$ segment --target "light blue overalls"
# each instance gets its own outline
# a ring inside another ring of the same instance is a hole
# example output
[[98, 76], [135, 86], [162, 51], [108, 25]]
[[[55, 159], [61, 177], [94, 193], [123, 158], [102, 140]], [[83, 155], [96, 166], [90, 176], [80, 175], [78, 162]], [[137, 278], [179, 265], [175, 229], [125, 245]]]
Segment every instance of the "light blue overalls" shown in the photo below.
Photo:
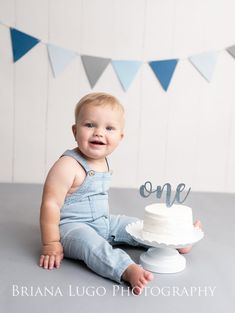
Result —
[[98, 172], [91, 170], [85, 159], [74, 150], [68, 150], [61, 156], [70, 156], [79, 162], [86, 172], [86, 178], [80, 187], [72, 194], [66, 197], [63, 207], [61, 208], [60, 221], [60, 228], [61, 242], [63, 246], [65, 257], [82, 260], [86, 263], [87, 266], [100, 275], [121, 283], [121, 277], [123, 273], [129, 265], [134, 263], [127, 253], [118, 248], [113, 249], [112, 245], [125, 243], [134, 246], [140, 245], [126, 232], [125, 228], [127, 224], [137, 221], [137, 218], [120, 215], [109, 215], [108, 196], [107, 192], [109, 188], [112, 174], [110, 170], [107, 172]]

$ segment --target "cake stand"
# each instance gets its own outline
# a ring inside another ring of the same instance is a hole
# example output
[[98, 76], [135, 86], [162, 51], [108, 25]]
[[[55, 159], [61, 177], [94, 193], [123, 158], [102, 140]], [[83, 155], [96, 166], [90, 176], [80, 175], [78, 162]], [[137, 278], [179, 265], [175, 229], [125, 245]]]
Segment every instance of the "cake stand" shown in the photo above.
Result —
[[170, 241], [160, 242], [156, 241], [153, 234], [149, 234], [149, 236], [146, 240], [146, 235], [143, 239], [142, 228], [143, 230], [143, 221], [140, 220], [134, 223], [128, 224], [126, 227], [126, 231], [138, 242], [146, 246], [153, 247], [148, 249], [145, 253], [141, 254], [140, 259], [140, 263], [143, 267], [143, 268], [152, 272], [161, 273], [176, 273], [181, 271], [185, 269], [186, 265], [186, 260], [184, 256], [179, 253], [176, 249], [183, 248], [191, 245], [203, 238], [204, 234], [202, 230], [196, 227], [195, 226], [191, 233], [184, 236], [187, 240], [182, 240], [179, 242], [174, 242]]

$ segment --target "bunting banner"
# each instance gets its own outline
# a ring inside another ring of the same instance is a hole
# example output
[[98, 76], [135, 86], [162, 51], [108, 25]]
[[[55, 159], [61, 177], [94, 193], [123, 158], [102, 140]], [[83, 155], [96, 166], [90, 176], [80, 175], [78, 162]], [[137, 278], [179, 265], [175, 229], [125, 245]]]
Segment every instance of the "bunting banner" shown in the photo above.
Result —
[[100, 77], [112, 59], [97, 57], [85, 55], [81, 55], [81, 59], [87, 75], [91, 88], [93, 88]]
[[57, 77], [65, 68], [77, 55], [77, 53], [76, 52], [65, 49], [51, 44], [47, 44], [48, 53], [50, 62], [54, 77]]
[[19, 60], [21, 58], [30, 50], [36, 45], [38, 44], [40, 40], [25, 33], [18, 30], [14, 28], [10, 28], [11, 39], [12, 45], [13, 57], [13, 61], [15, 62]]
[[217, 60], [218, 54], [218, 52], [212, 52], [214, 51], [210, 52], [207, 52], [196, 55], [189, 57], [189, 60], [205, 79], [209, 82], [213, 79], [212, 78]]
[[112, 64], [117, 75], [119, 79], [124, 90], [125, 91], [128, 89], [142, 63], [141, 61], [121, 60], [114, 60], [113, 59]]
[[[62, 73], [71, 61], [76, 57], [80, 57], [89, 83], [91, 88], [93, 89], [109, 64], [112, 64], [113, 69], [124, 91], [128, 90], [136, 76], [138, 71], [143, 63], [147, 63], [149, 65], [164, 91], [167, 92], [170, 85], [178, 63], [181, 60], [177, 58], [173, 59], [153, 60], [144, 62], [139, 60], [118, 60], [90, 55], [82, 55], [75, 51], [68, 50], [62, 47], [56, 46], [50, 43], [44, 43], [39, 39], [17, 29], [0, 22], [0, 25], [8, 28], [10, 32], [12, 50], [13, 60], [14, 63], [18, 61], [39, 43], [44, 44], [47, 46], [49, 60], [53, 75], [55, 78]], [[219, 55], [219, 51], [209, 51], [187, 57], [187, 59], [207, 82], [211, 82], [215, 69], [217, 61]], [[235, 59], [235, 45], [234, 45], [224, 49]]]
[[173, 75], [178, 62], [178, 59], [171, 59], [171, 60], [151, 61], [150, 60], [149, 64], [153, 71], [155, 75], [158, 79], [161, 85], [166, 92], [168, 88]]
[[230, 47], [229, 46], [226, 50], [233, 56], [234, 59], [235, 57], [235, 45]]

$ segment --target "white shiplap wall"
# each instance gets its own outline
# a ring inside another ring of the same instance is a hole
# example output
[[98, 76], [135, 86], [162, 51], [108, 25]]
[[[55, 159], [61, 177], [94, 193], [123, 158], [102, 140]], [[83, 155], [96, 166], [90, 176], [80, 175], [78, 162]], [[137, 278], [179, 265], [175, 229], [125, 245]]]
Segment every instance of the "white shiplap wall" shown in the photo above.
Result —
[[[118, 59], [139, 59], [146, 61], [155, 59], [180, 58], [168, 92], [164, 92], [147, 64], [142, 66], [128, 92], [124, 93], [110, 64], [93, 90], [109, 92], [120, 98], [126, 109], [126, 129], [125, 140], [110, 158], [114, 173], [113, 186], [137, 187], [146, 180], [151, 180], [154, 185], [168, 181], [175, 185], [182, 181], [196, 190], [235, 192], [235, 60], [223, 49], [235, 43], [235, 2], [231, 0], [203, 0], [66, 0], [0, 0], [0, 21], [10, 26], [15, 27], [40, 39], [81, 53]], [[0, 25], [0, 140], [1, 144], [0, 163], [0, 181], [11, 182], [43, 182], [48, 169], [63, 151], [74, 146], [71, 130], [74, 106], [81, 96], [91, 91], [79, 56], [75, 59], [56, 80], [52, 76], [45, 45], [40, 43], [18, 62], [13, 65], [9, 32], [8, 28]], [[189, 55], [211, 50], [221, 50], [213, 80], [209, 85], [186, 59]]]

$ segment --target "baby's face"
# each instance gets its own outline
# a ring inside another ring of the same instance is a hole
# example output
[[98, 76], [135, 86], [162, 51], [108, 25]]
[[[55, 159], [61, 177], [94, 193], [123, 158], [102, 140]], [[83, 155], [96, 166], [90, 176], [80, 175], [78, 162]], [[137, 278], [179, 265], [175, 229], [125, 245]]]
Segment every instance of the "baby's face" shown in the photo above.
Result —
[[73, 127], [74, 136], [78, 144], [79, 148], [84, 155], [91, 159], [102, 159], [113, 152], [121, 140], [123, 136], [123, 114], [118, 108], [114, 107], [113, 108], [107, 105], [101, 106], [95, 106], [91, 104], [82, 108], [79, 114], [77, 122]]

